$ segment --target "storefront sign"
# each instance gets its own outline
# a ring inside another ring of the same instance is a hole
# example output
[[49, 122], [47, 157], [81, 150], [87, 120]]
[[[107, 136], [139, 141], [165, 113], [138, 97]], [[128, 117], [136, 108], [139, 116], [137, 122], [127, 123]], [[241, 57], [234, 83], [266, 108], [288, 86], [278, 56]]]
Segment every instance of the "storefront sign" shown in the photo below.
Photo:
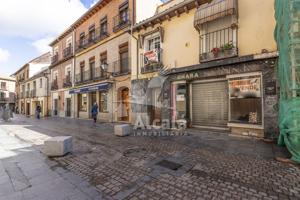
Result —
[[234, 80], [229, 80], [229, 84], [230, 96], [233, 98], [252, 98], [261, 97], [261, 82], [259, 77], [254, 77], [256, 78], [245, 78]]
[[159, 62], [158, 50], [154, 49], [156, 50], [147, 51], [149, 52], [144, 53], [145, 60], [145, 64], [147, 64], [155, 62]]
[[199, 73], [197, 72], [189, 72], [191, 73], [180, 74], [176, 76], [176, 80], [191, 80], [198, 79], [199, 77]]
[[102, 83], [104, 84], [94, 85], [89, 87], [85, 87], [72, 90], [70, 90], [69, 94], [87, 93], [89, 92], [98, 91], [107, 91], [108, 89], [109, 84], [107, 83]]

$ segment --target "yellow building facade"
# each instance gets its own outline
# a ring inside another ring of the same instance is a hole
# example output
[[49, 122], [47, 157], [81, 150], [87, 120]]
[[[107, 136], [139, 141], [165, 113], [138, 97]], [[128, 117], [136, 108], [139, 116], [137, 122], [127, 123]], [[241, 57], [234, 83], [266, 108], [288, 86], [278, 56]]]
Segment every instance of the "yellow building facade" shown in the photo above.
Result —
[[277, 47], [273, 35], [275, 27], [274, 8], [274, 0], [261, 1], [257, 0], [250, 1], [246, 0], [221, 0], [207, 1], [173, 0], [158, 7], [154, 16], [137, 24], [133, 27], [132, 42], [132, 77], [134, 122], [140, 118], [147, 124], [161, 125], [165, 119], [173, 122], [173, 127], [183, 122], [190, 127], [225, 129], [230, 130], [233, 134], [263, 137], [269, 137], [276, 131], [277, 113], [276, 107], [278, 98], [278, 91], [274, 65], [277, 58]]

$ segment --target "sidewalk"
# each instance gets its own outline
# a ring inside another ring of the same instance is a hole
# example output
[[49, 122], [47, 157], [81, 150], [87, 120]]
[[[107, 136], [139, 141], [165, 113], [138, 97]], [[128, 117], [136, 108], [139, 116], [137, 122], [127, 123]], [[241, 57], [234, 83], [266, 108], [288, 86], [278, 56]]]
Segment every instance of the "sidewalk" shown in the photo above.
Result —
[[97, 190], [82, 179], [60, 167], [57, 163], [48, 159], [44, 156], [30, 144], [22, 141], [10, 135], [0, 127], [0, 200], [76, 200], [101, 199], [101, 195]]

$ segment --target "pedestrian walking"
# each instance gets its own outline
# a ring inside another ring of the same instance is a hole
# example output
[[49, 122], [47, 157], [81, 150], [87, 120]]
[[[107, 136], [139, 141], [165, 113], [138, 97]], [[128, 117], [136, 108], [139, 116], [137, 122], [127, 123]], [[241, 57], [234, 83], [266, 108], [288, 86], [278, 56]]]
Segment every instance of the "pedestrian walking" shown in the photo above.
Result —
[[36, 108], [36, 115], [37, 119], [40, 119], [41, 107], [39, 104]]
[[98, 106], [97, 102], [95, 102], [92, 107], [91, 113], [92, 115], [93, 120], [94, 118], [94, 123], [98, 122], [97, 121], [98, 110]]

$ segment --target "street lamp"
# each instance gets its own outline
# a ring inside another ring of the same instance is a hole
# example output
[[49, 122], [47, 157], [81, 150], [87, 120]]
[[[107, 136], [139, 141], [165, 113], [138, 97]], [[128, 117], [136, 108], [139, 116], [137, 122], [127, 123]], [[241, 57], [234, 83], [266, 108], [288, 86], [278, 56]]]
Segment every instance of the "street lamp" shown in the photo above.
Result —
[[108, 64], [105, 62], [104, 61], [101, 65], [101, 67], [104, 71], [108, 71]]

